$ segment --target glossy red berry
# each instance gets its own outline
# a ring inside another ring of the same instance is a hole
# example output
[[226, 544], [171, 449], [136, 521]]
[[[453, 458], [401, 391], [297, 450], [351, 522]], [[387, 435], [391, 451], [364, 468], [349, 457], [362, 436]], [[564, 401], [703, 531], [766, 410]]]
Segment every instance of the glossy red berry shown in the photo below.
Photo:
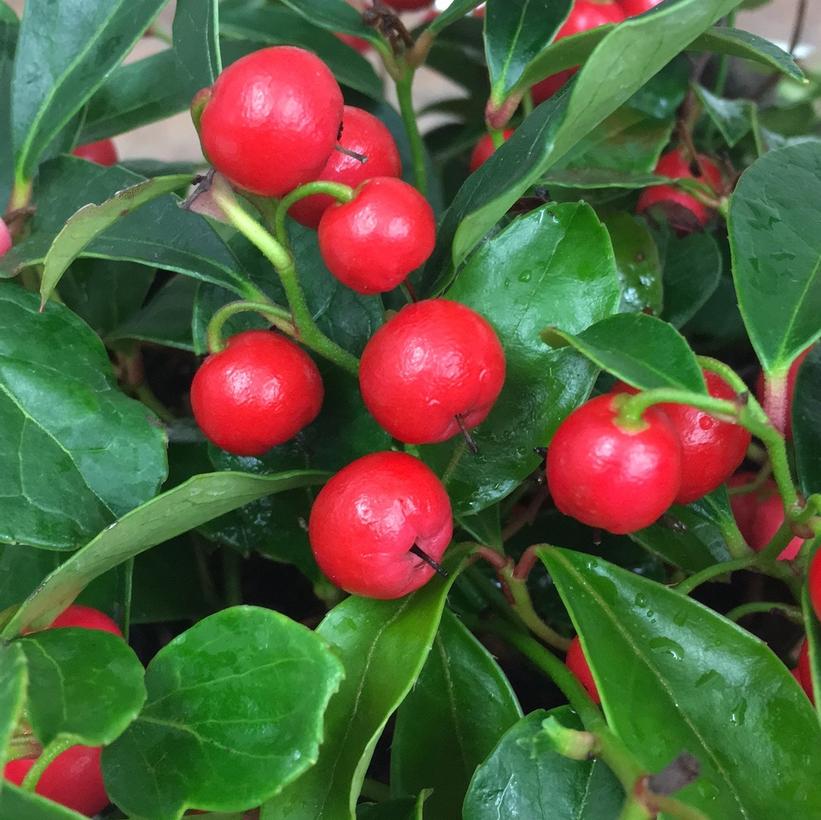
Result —
[[413, 187], [399, 179], [378, 176], [359, 185], [351, 202], [334, 204], [325, 210], [320, 221], [318, 233], [320, 252], [330, 272], [345, 285], [360, 293], [367, 294], [381, 293], [394, 289], [414, 270], [427, 261], [435, 246], [436, 226], [433, 212], [427, 201]]
[[[35, 789], [36, 793], [57, 803], [89, 817], [94, 817], [109, 805], [110, 801], [105, 790], [100, 763], [101, 748], [76, 745], [69, 748], [53, 760], [43, 773]], [[35, 759], [19, 759], [7, 763], [4, 769], [4, 778], [17, 785], [21, 784], [25, 776], [34, 764]]]
[[821, 621], [821, 550], [817, 550], [811, 562], [808, 574], [808, 586], [810, 599], [817, 618]]
[[75, 604], [70, 606], [53, 621], [49, 628], [52, 629], [56, 628], [75, 627], [105, 631], [123, 637], [122, 633], [116, 622], [103, 612], [90, 607]]
[[[622, 22], [625, 18], [624, 12], [616, 2], [595, 2], [591, 0], [575, 0], [574, 4], [569, 16], [554, 38], [554, 42], [607, 24]], [[549, 77], [533, 86], [531, 90], [534, 102], [538, 104], [551, 97], [573, 76], [577, 69], [567, 69]]]
[[216, 169], [239, 187], [265, 196], [280, 197], [299, 185], [315, 179], [323, 169], [337, 140], [343, 111], [343, 101], [341, 91], [333, 75], [324, 62], [310, 52], [292, 46], [277, 46], [259, 50], [236, 61], [222, 72], [207, 96], [199, 122], [200, 137], [205, 155]]
[[620, 397], [610, 394], [594, 398], [571, 413], [558, 429], [547, 451], [547, 477], [550, 492], [558, 510], [590, 526], [618, 534], [630, 533], [653, 524], [672, 504], [680, 489], [682, 456], [681, 445], [675, 430], [665, 413], [652, 407], [645, 412], [642, 426], [634, 431], [615, 424]]
[[786, 382], [785, 392], [777, 393], [767, 384], [763, 372], [759, 373], [756, 385], [756, 395], [759, 402], [767, 413], [773, 425], [789, 439], [792, 437], [792, 410], [797, 376], [800, 368], [812, 349], [808, 348], [795, 359], [788, 372]]
[[341, 470], [320, 490], [312, 509], [309, 522], [309, 539], [319, 567], [336, 585], [353, 594], [382, 599], [394, 599], [405, 595], [428, 583], [435, 570], [410, 550], [415, 546], [436, 562], [440, 561], [452, 537], [452, 513], [448, 495], [436, 475], [418, 459], [400, 452], [379, 452], [358, 459]]
[[0, 257], [6, 254], [11, 248], [13, 243], [11, 235], [7, 225], [4, 220], [0, 218]]
[[118, 160], [118, 155], [112, 139], [105, 139], [76, 147], [72, 152], [73, 155], [90, 161], [103, 166], [112, 166], [117, 164]]
[[[476, 144], [471, 155], [470, 162], [470, 171], [475, 172], [496, 150], [490, 135], [486, 134]], [[508, 129], [503, 132], [504, 141], [508, 140], [513, 133], [515, 129]]]
[[[377, 118], [368, 112], [352, 106], [345, 106], [343, 118], [343, 129], [339, 143], [343, 148], [367, 158], [365, 162], [342, 152], [334, 150], [317, 179], [345, 184], [354, 187], [373, 177], [400, 177], [402, 169], [398, 148], [388, 128]], [[322, 214], [336, 201], [328, 195], [315, 195], [298, 201], [289, 209], [289, 214], [301, 224], [314, 228], [318, 227]]]
[[[658, 210], [664, 213], [669, 223], [679, 232], [690, 232], [707, 224], [712, 214], [711, 209], [687, 192], [669, 185], [656, 185], [645, 189], [639, 197], [637, 212], [642, 213], [652, 210]], [[657, 175], [680, 179], [697, 179], [716, 192], [720, 191], [723, 183], [721, 171], [708, 157], [699, 154], [699, 162], [691, 164], [679, 149], [675, 149], [662, 156], [656, 166], [655, 171]]]
[[195, 419], [207, 438], [219, 447], [237, 455], [260, 455], [275, 446], [289, 440], [315, 419], [321, 408], [324, 392], [320, 374], [312, 359], [292, 341], [281, 334], [267, 331], [248, 331], [231, 337], [224, 350], [208, 357], [195, 375], [191, 390], [191, 403]]
[[567, 652], [565, 663], [567, 667], [584, 687], [587, 691], [593, 701], [598, 704], [602, 702], [594, 679], [580, 642], [579, 637], [574, 637]]
[[479, 424], [487, 417], [503, 386], [505, 375], [505, 358], [503, 349], [493, 328], [481, 315], [459, 303], [442, 299], [432, 299], [405, 306], [373, 335], [363, 352], [360, 369], [360, 387], [365, 405], [380, 425], [395, 438], [407, 443], [416, 444], [442, 442]]
[[619, 4], [626, 17], [634, 17], [646, 13], [660, 4], [663, 0], [619, 0]]

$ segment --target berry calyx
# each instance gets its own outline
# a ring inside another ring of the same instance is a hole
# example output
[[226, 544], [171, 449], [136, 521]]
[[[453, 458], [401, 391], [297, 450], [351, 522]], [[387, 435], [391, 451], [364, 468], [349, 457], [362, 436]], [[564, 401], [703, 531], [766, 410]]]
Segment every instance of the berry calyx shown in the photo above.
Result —
[[122, 638], [123, 634], [116, 622], [103, 612], [87, 606], [72, 604], [52, 622], [48, 629], [72, 627], [99, 630], [114, 634]]
[[215, 169], [241, 188], [263, 196], [280, 197], [300, 185], [316, 178], [322, 170], [336, 142], [343, 113], [342, 93], [333, 75], [323, 61], [304, 49], [288, 46], [276, 46], [259, 50], [236, 61], [219, 75], [203, 107], [199, 121], [199, 131], [204, 153]]
[[635, 17], [643, 14], [659, 5], [663, 0], [618, 0], [620, 6], [626, 17]]
[[2, 218], [0, 218], [0, 258], [11, 249], [13, 242], [8, 226]]
[[680, 489], [682, 454], [681, 445], [674, 427], [664, 412], [653, 407], [644, 412], [642, 427], [628, 430], [615, 423], [621, 396], [603, 395], [589, 401], [572, 412], [558, 428], [547, 452], [547, 476], [550, 493], [558, 510], [590, 526], [618, 534], [635, 532], [652, 524], [672, 505]]
[[360, 368], [360, 388], [365, 405], [380, 425], [392, 436], [406, 443], [417, 444], [442, 442], [481, 423], [487, 416], [501, 391], [505, 376], [505, 353], [492, 326], [479, 314], [460, 303], [441, 299], [431, 299], [405, 306], [373, 335], [363, 352]]
[[315, 419], [321, 409], [324, 393], [321, 377], [315, 364], [308, 354], [284, 335], [268, 331], [246, 331], [230, 338], [225, 349], [208, 357], [195, 375], [191, 389], [191, 402], [195, 420], [209, 440], [223, 449], [237, 455], [260, 455], [272, 447], [287, 441]]
[[769, 417], [773, 425], [788, 439], [792, 438], [792, 410], [797, 376], [800, 368], [812, 349], [812, 346], [798, 356], [790, 367], [786, 378], [786, 382], [780, 390], [774, 389], [772, 383], [768, 384], [763, 371], [759, 374], [756, 384], [756, 397]]
[[365, 456], [351, 463], [330, 479], [317, 496], [309, 519], [309, 539], [318, 565], [334, 584], [353, 594], [382, 599], [391, 599], [401, 597], [419, 588], [429, 581], [436, 571], [427, 561], [414, 553], [420, 549], [432, 562], [439, 562], [451, 540], [452, 532], [452, 513], [448, 495], [436, 475], [418, 459], [401, 452], [380, 452]]
[[[398, 148], [388, 128], [377, 118], [368, 112], [352, 106], [344, 106], [343, 127], [339, 145], [348, 151], [366, 158], [364, 162], [349, 154], [336, 150], [332, 152], [316, 181], [326, 181], [344, 184], [354, 188], [369, 179], [376, 177], [400, 177], [402, 169]], [[297, 201], [288, 211], [295, 220], [308, 227], [316, 228], [325, 210], [336, 202], [330, 195], [317, 194]]]
[[104, 166], [112, 166], [117, 164], [118, 160], [118, 155], [112, 139], [105, 139], [76, 147], [72, 152], [73, 155]]
[[[689, 233], [708, 224], [713, 211], [693, 195], [670, 185], [657, 185], [646, 188], [640, 195], [637, 206], [637, 214], [653, 210], [662, 212], [672, 227], [682, 233]], [[661, 157], [655, 168], [655, 174], [672, 178], [698, 180], [717, 194], [722, 189], [723, 181], [721, 171], [706, 155], [698, 155], [698, 161], [691, 163], [680, 149], [674, 149]]]
[[[474, 172], [497, 150], [490, 135], [486, 134], [476, 144], [472, 152], [470, 160], [470, 171]], [[507, 141], [513, 133], [515, 129], [506, 129], [503, 133], [503, 139]]]
[[573, 638], [567, 652], [565, 663], [567, 667], [584, 687], [593, 701], [597, 704], [601, 704], [601, 699], [594, 679], [580, 642], [578, 636]]
[[808, 587], [810, 599], [817, 618], [821, 621], [821, 550], [815, 552], [815, 554], [811, 562], [808, 573]]
[[321, 216], [318, 232], [320, 252], [330, 272], [345, 285], [362, 294], [376, 294], [394, 289], [414, 270], [427, 261], [434, 248], [436, 236], [435, 218], [431, 206], [417, 190], [401, 180], [388, 177], [377, 177], [366, 181], [357, 188], [351, 202], [330, 205]]
[[[94, 817], [104, 810], [110, 803], [103, 781], [101, 766], [101, 748], [77, 745], [69, 748], [54, 759], [43, 772], [35, 788], [36, 793], [57, 803], [89, 817]], [[24, 778], [36, 761], [35, 759], [17, 759], [6, 764], [4, 768], [4, 778], [18, 786], [22, 784]]]

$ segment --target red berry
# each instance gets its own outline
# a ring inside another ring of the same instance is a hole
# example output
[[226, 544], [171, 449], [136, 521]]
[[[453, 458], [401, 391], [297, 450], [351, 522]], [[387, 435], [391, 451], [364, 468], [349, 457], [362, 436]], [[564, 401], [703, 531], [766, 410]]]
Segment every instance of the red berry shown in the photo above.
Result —
[[394, 437], [406, 443], [418, 444], [444, 441], [461, 432], [460, 422], [467, 429], [475, 427], [487, 417], [503, 386], [505, 375], [505, 355], [495, 331], [482, 316], [462, 304], [442, 299], [432, 299], [405, 306], [373, 335], [363, 353], [360, 369], [360, 387], [365, 405], [380, 425]]
[[[644, 190], [638, 199], [637, 212], [642, 213], [652, 209], [659, 209], [663, 211], [671, 225], [678, 231], [689, 232], [708, 223], [712, 213], [710, 209], [689, 193], [669, 185], [655, 185]], [[721, 189], [723, 183], [721, 171], [708, 157], [699, 154], [699, 163], [691, 165], [680, 150], [675, 149], [662, 156], [655, 169], [656, 174], [678, 179], [698, 179], [717, 192]]]
[[815, 703], [813, 682], [809, 656], [809, 648], [807, 640], [804, 640], [801, 647], [797, 667], [791, 671], [793, 675], [802, 687], [813, 704]]
[[561, 512], [591, 526], [617, 534], [630, 533], [651, 525], [671, 506], [680, 489], [682, 452], [676, 431], [664, 412], [651, 407], [644, 414], [642, 426], [634, 431], [615, 424], [619, 396], [604, 395], [593, 399], [573, 411], [558, 429], [548, 449], [547, 460], [547, 477], [550, 492], [557, 507]]
[[821, 550], [817, 550], [812, 560], [808, 573], [808, 586], [810, 599], [817, 618], [821, 621]]
[[320, 374], [312, 359], [291, 340], [280, 334], [267, 331], [246, 331], [230, 338], [224, 350], [208, 357], [195, 375], [191, 389], [191, 402], [195, 419], [207, 438], [219, 447], [237, 455], [258, 455], [290, 439], [315, 419], [321, 408], [324, 392]]
[[106, 614], [96, 609], [89, 607], [75, 604], [70, 606], [53, 621], [49, 629], [59, 628], [74, 627], [106, 631], [120, 637], [124, 637], [118, 625]]
[[384, 0], [385, 4], [391, 8], [398, 11], [409, 11], [425, 9], [433, 5], [434, 0]]
[[[568, 18], [555, 36], [554, 41], [578, 34], [607, 24], [622, 22], [626, 17], [617, 2], [593, 2], [593, 0], [576, 0]], [[559, 72], [534, 85], [531, 90], [534, 102], [538, 104], [551, 97], [557, 92], [578, 69], [573, 68]]]
[[[490, 135], [486, 133], [477, 143], [473, 150], [470, 160], [470, 171], [475, 172], [496, 150]], [[513, 133], [515, 129], [508, 129], [503, 132], [504, 141], [508, 140]]]
[[433, 211], [427, 201], [411, 186], [401, 180], [387, 177], [369, 179], [359, 186], [351, 202], [335, 204], [326, 209], [320, 221], [318, 235], [320, 251], [330, 272], [345, 285], [360, 293], [371, 294], [386, 292], [396, 287], [413, 271], [428, 259], [435, 245], [436, 227]]
[[598, 704], [602, 702], [594, 679], [580, 642], [579, 637], [574, 637], [567, 652], [565, 663], [567, 667], [584, 687], [587, 691], [593, 701]]
[[800, 367], [812, 349], [811, 346], [798, 356], [791, 366], [787, 375], [785, 393], [778, 395], [768, 388], [763, 371], [759, 374], [756, 384], [756, 395], [759, 402], [767, 413], [773, 425], [789, 439], [792, 438], [792, 411], [796, 380]]
[[112, 139], [105, 139], [76, 147], [72, 152], [73, 155], [90, 161], [103, 166], [112, 166], [117, 164], [118, 160], [117, 152]]
[[217, 79], [204, 106], [199, 126], [204, 153], [216, 169], [241, 188], [266, 196], [278, 197], [319, 176], [336, 142], [343, 113], [343, 101], [340, 88], [325, 63], [309, 51], [289, 46], [278, 46], [259, 50], [242, 58], [225, 69]]
[[13, 243], [11, 235], [7, 225], [4, 220], [0, 217], [0, 257], [6, 254], [11, 248]]
[[645, 13], [660, 4], [663, 0], [619, 0], [619, 3], [626, 17], [634, 17]]
[[[101, 749], [97, 747], [90, 747], [77, 745], [69, 748], [55, 758], [42, 774], [35, 789], [36, 793], [57, 803], [89, 817], [98, 815], [110, 802], [105, 790], [100, 763]], [[21, 784], [25, 776], [34, 764], [35, 759], [19, 759], [7, 763], [4, 769], [4, 778], [17, 786]]]
[[309, 524], [309, 537], [318, 566], [336, 585], [353, 594], [382, 599], [399, 598], [423, 586], [432, 577], [434, 570], [409, 550], [415, 545], [436, 562], [440, 560], [452, 537], [452, 514], [449, 498], [441, 482], [427, 466], [412, 456], [397, 452], [379, 452], [358, 459], [341, 470], [320, 491], [312, 508]]
[[336, 35], [340, 40], [360, 53], [364, 53], [369, 49], [371, 44], [368, 40], [352, 35], [344, 33], [337, 33]]
[[[345, 149], [367, 157], [367, 161], [363, 162], [342, 152], [334, 150], [317, 179], [345, 184], [354, 187], [369, 179], [376, 177], [400, 177], [402, 168], [398, 148], [388, 128], [377, 118], [366, 111], [350, 106], [345, 106], [343, 118], [343, 130], [339, 143]], [[314, 228], [318, 227], [322, 214], [336, 201], [328, 195], [315, 195], [296, 202], [289, 210], [290, 215], [301, 224]]]

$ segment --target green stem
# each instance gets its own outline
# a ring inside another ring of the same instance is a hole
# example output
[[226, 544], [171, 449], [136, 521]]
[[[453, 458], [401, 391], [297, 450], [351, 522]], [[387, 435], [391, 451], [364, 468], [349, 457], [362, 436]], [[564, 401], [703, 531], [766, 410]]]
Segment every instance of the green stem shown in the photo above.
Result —
[[400, 78], [396, 80], [396, 89], [402, 117], [410, 144], [415, 183], [417, 188], [423, 196], [427, 196], [428, 190], [428, 184], [425, 160], [425, 149], [413, 104], [412, 88], [415, 70], [407, 66]]
[[70, 740], [58, 738], [47, 745], [25, 776], [21, 784], [22, 789], [32, 792], [34, 791], [43, 773], [54, 760], [54, 759], [76, 743]]
[[532, 93], [529, 88], [523, 96], [522, 101], [523, 113], [525, 117], [529, 116], [532, 112], [534, 108], [534, 105]]
[[21, 210], [27, 208], [31, 200], [32, 186], [32, 181], [18, 176], [15, 181], [12, 191], [8, 207], [9, 211]]
[[803, 615], [800, 608], [792, 605], [776, 602], [753, 602], [736, 607], [727, 613], [726, 616], [729, 620], [738, 621], [747, 616], [752, 614], [765, 613], [779, 613], [791, 621], [799, 625], [803, 625]]
[[134, 388], [134, 396], [157, 416], [162, 421], [167, 424], [170, 424], [176, 420], [173, 414], [160, 400], [155, 394], [147, 382], [144, 381]]
[[504, 143], [504, 131], [499, 129], [489, 129], [489, 133], [494, 149], [500, 148]]
[[736, 571], [753, 568], [760, 556], [757, 554], [748, 556], [714, 565], [691, 575], [677, 586], [676, 590], [683, 594], [688, 595], [699, 586], [716, 578]]
[[444, 471], [441, 478], [442, 482], [446, 487], [452, 477], [467, 449], [467, 441], [462, 435], [459, 440], [455, 445], [451, 458]]
[[5, 761], [9, 762], [13, 760], [35, 758], [42, 754], [42, 745], [30, 734], [12, 737], [6, 750]]
[[638, 799], [635, 795], [629, 795], [626, 800], [617, 820], [651, 820], [652, 816], [649, 811]]
[[213, 354], [221, 352], [225, 347], [225, 342], [222, 337], [223, 327], [230, 318], [243, 312], [257, 312], [273, 325], [283, 332], [291, 336], [297, 336], [297, 331], [287, 310], [269, 302], [247, 301], [243, 300], [227, 304], [216, 311], [209, 322], [206, 334], [208, 351]]
[[526, 579], [516, 578], [512, 560], [506, 567], [500, 570], [500, 576], [508, 588], [513, 599], [513, 610], [527, 627], [538, 637], [550, 646], [566, 653], [572, 641], [558, 633], [545, 623], [535, 610], [527, 584]]
[[279, 202], [274, 218], [274, 230], [278, 241], [287, 247], [288, 239], [285, 220], [290, 207], [297, 202], [312, 195], [323, 194], [330, 196], [342, 203], [350, 202], [354, 197], [354, 192], [351, 187], [343, 184], [325, 181], [316, 181], [301, 186], [295, 189]]

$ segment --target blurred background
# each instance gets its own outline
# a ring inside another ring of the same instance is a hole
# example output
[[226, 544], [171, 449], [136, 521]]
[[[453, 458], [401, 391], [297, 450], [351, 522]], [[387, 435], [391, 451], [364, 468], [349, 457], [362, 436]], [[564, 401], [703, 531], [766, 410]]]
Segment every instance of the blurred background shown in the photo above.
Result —
[[[188, 114], [182, 114], [115, 138], [120, 157], [124, 159], [151, 157], [158, 160], [200, 160], [202, 156], [197, 138]], [[737, 27], [761, 35], [787, 50], [800, 0], [763, 0], [764, 5], [739, 13]], [[796, 56], [808, 66], [821, 70], [821, 0], [808, 0], [803, 35], [796, 49]], [[413, 90], [420, 106], [440, 98], [457, 96], [460, 92], [459, 87], [451, 84], [432, 71], [419, 71]], [[153, 36], [142, 39], [126, 62], [140, 59], [168, 47]], [[160, 15], [157, 25], [170, 32], [176, 2], [172, 0]], [[26, 0], [6, 0], [19, 14]], [[437, 0], [435, 7], [441, 11], [450, 4], [451, 0]], [[415, 15], [407, 15], [411, 24]], [[752, 0], [745, 5], [752, 6], [756, 0]], [[431, 122], [423, 121], [423, 127]]]

